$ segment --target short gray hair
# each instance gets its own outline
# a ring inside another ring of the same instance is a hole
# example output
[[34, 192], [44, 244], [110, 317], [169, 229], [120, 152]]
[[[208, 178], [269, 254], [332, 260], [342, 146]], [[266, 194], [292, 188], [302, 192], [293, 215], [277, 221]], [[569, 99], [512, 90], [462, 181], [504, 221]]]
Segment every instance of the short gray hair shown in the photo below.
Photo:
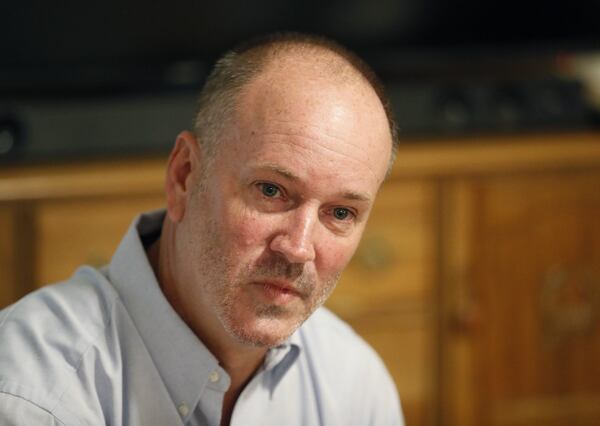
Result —
[[199, 97], [194, 125], [194, 131], [200, 143], [204, 145], [204, 151], [207, 158], [212, 158], [220, 135], [233, 118], [237, 99], [243, 87], [256, 77], [273, 59], [277, 59], [282, 54], [292, 52], [320, 53], [328, 52], [345, 62], [354, 73], [366, 80], [376, 93], [386, 114], [392, 142], [392, 149], [388, 175], [394, 161], [399, 143], [397, 126], [393, 116], [391, 106], [380, 80], [371, 68], [353, 52], [336, 42], [321, 36], [289, 32], [272, 34], [254, 39], [242, 44], [227, 52], [218, 60], [207, 79]]

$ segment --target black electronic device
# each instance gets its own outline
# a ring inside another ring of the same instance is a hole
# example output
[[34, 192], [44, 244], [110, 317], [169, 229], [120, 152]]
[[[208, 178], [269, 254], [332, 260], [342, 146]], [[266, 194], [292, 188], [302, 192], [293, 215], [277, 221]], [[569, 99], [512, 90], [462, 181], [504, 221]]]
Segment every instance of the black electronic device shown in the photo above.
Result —
[[42, 161], [168, 151], [177, 132], [191, 126], [197, 93], [215, 56], [237, 42], [259, 34], [285, 30], [320, 33], [341, 41], [364, 57], [385, 79], [403, 135], [465, 134], [471, 132], [498, 132], [587, 126], [589, 114], [581, 86], [575, 81], [556, 77], [556, 58], [580, 52], [600, 50], [600, 3], [596, 0], [572, 0], [568, 2], [550, 2], [541, 0], [489, 2], [478, 0], [259, 0], [250, 2], [243, 0], [173, 0], [166, 3], [137, 0], [106, 0], [102, 2], [20, 0], [0, 3], [0, 162]]
[[3, 2], [0, 6], [0, 93], [13, 92], [38, 94], [42, 91], [108, 89], [138, 89], [201, 84], [206, 67], [218, 54], [238, 41], [267, 32], [291, 30], [319, 33], [330, 36], [346, 44], [367, 58], [392, 55], [397, 68], [414, 67], [418, 69], [452, 60], [459, 55], [467, 62], [501, 57], [508, 61], [527, 56], [554, 55], [560, 52], [600, 49], [600, 3], [596, 0], [576, 0], [557, 2], [539, 0], [488, 2], [477, 0], [339, 0], [317, 1], [295, 0], [222, 0], [217, 2], [204, 0], [173, 0], [166, 3], [137, 0], [106, 0], [101, 2], [20, 0]]

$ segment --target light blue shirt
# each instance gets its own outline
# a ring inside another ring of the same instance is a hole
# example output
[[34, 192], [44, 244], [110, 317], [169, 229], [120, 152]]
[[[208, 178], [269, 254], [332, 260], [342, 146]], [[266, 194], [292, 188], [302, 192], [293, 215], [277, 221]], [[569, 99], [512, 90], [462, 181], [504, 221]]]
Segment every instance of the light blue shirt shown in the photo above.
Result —
[[[140, 217], [133, 223], [108, 266], [100, 270], [83, 266], [66, 282], [44, 288], [31, 294], [0, 312], [0, 425], [114, 425], [172, 426], [177, 425], [219, 425], [224, 394], [229, 385], [229, 378], [216, 359], [177, 314], [163, 295], [149, 263], [140, 236], [159, 231], [164, 212], [156, 212]], [[230, 425], [341, 425], [404, 425], [396, 389], [380, 358], [353, 330], [326, 309], [320, 308], [284, 344], [269, 350], [262, 366], [245, 388], [236, 403]]]

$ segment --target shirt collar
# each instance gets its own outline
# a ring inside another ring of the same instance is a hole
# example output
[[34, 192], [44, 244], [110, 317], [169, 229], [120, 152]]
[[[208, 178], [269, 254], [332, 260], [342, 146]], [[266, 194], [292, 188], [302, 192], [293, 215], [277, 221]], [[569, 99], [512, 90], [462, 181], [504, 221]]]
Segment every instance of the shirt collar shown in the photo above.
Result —
[[[158, 232], [165, 216], [165, 210], [158, 210], [141, 215], [133, 222], [114, 255], [108, 269], [109, 277], [143, 340], [154, 363], [176, 405], [187, 404], [190, 408], [196, 405], [205, 387], [209, 385], [211, 373], [219, 370], [223, 379], [218, 385], [224, 392], [229, 386], [229, 377], [218, 365], [218, 361], [183, 321], [164, 297], [147, 257], [141, 236]], [[273, 389], [298, 357], [300, 350], [300, 339], [297, 331], [286, 342], [269, 350], [262, 368], [272, 374]]]

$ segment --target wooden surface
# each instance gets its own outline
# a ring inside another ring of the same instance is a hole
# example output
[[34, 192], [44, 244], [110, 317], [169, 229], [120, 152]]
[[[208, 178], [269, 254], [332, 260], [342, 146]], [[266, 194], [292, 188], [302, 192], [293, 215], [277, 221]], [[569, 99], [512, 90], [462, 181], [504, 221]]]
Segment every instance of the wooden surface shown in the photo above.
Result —
[[16, 227], [13, 211], [9, 206], [4, 206], [0, 205], [0, 278], [1, 282], [0, 289], [0, 306], [5, 306], [13, 301], [19, 296], [16, 269], [12, 266], [16, 261], [16, 236], [14, 231]]
[[410, 140], [401, 145], [393, 172], [394, 177], [399, 178], [417, 176], [458, 176], [523, 171], [549, 171], [570, 168], [596, 167], [600, 161], [600, 133], [557, 133], [555, 134], [544, 134], [492, 136], [447, 139]]
[[130, 196], [121, 195], [109, 197], [79, 198], [64, 200], [48, 200], [37, 204], [33, 227], [36, 231], [35, 257], [35, 287], [65, 279], [79, 266], [85, 264], [99, 267], [108, 263], [118, 244], [123, 237], [134, 217], [141, 212], [163, 207], [164, 203], [162, 194], [148, 195], [135, 194]]
[[141, 161], [121, 161], [115, 160], [103, 162], [88, 162], [81, 164], [66, 164], [51, 166], [28, 166], [0, 169], [0, 201], [50, 199], [82, 197], [93, 197], [155, 193], [162, 192], [166, 159], [148, 159]]
[[[553, 407], [559, 400], [563, 405], [574, 395], [586, 399], [600, 399], [600, 329], [597, 325], [600, 306], [600, 170], [556, 173], [551, 175], [522, 175], [481, 180], [472, 185], [476, 221], [473, 221], [471, 271], [470, 283], [481, 317], [474, 333], [478, 390], [480, 424], [484, 423], [493, 425], [550, 424], [555, 420]], [[594, 411], [587, 407], [579, 412], [574, 405], [561, 416], [572, 424], [596, 424], [600, 418], [600, 404]], [[540, 408], [535, 418], [521, 408], [530, 403]]]

